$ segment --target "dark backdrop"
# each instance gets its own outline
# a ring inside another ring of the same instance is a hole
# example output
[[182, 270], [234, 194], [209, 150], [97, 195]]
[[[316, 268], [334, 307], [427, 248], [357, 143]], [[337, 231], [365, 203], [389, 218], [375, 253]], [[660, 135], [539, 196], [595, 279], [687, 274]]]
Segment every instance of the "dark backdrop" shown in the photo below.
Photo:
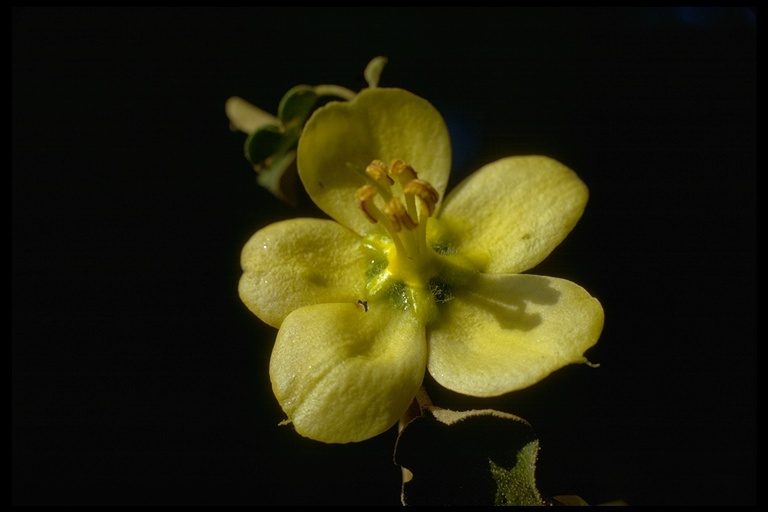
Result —
[[[357, 445], [321, 445], [276, 425], [284, 417], [272, 396], [266, 368], [275, 333], [244, 309], [236, 294], [240, 248], [253, 231], [277, 219], [318, 214], [306, 200], [292, 210], [258, 187], [242, 153], [243, 134], [230, 133], [222, 106], [229, 95], [239, 95], [272, 112], [289, 86], [332, 82], [359, 90], [365, 64], [377, 54], [389, 57], [381, 85], [404, 87], [430, 100], [448, 119], [456, 148], [455, 178], [504, 155], [540, 153], [555, 157], [576, 170], [591, 189], [590, 204], [576, 229], [537, 271], [577, 281], [602, 301], [607, 315], [602, 339], [588, 354], [601, 368], [568, 367], [528, 390], [480, 403], [527, 417], [541, 440], [538, 485], [547, 494], [578, 494], [594, 504], [622, 499], [633, 505], [756, 505], [756, 14], [748, 9], [501, 9], [440, 7], [369, 9], [14, 8], [12, 14], [12, 500], [14, 504], [393, 504], [399, 504], [399, 470], [391, 463], [394, 430]], [[436, 389], [436, 404], [456, 408], [478, 405]]]

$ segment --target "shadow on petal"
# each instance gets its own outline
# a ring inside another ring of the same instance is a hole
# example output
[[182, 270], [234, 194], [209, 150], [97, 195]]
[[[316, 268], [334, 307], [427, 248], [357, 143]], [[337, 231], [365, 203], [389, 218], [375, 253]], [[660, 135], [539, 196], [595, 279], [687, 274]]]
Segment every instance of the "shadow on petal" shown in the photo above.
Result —
[[502, 329], [529, 331], [540, 325], [543, 320], [541, 314], [527, 311], [530, 303], [541, 305], [555, 305], [560, 301], [561, 292], [551, 286], [548, 278], [544, 277], [527, 275], [523, 276], [483, 275], [472, 289], [468, 292], [464, 299], [473, 306], [484, 309], [492, 314]]

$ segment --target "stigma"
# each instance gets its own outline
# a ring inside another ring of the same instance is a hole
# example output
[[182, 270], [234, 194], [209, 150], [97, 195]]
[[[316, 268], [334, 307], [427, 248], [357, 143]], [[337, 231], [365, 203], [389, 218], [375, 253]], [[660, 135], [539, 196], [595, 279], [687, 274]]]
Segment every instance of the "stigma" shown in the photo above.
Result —
[[367, 183], [358, 189], [355, 194], [355, 202], [370, 222], [381, 225], [391, 239], [397, 253], [396, 259], [416, 260], [425, 257], [428, 250], [426, 242], [426, 226], [428, 218], [434, 214], [440, 193], [428, 182], [418, 178], [416, 171], [403, 160], [397, 159], [388, 165], [380, 160], [374, 160], [365, 169], [364, 176]]

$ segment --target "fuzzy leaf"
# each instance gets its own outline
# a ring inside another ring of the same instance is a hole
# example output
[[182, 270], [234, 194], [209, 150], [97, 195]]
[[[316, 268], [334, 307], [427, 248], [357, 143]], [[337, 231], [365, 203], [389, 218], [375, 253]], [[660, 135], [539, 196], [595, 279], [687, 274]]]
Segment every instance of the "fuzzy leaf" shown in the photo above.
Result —
[[271, 157], [276, 154], [283, 138], [283, 134], [278, 126], [270, 125], [266, 125], [257, 129], [247, 137], [244, 143], [244, 153], [247, 160], [255, 167], [269, 167], [263, 163]]
[[300, 85], [292, 88], [285, 94], [280, 103], [278, 110], [278, 117], [284, 126], [288, 127], [297, 126], [301, 127], [311, 114], [318, 99], [318, 96], [313, 86], [305, 85]]
[[424, 409], [422, 416], [416, 417], [401, 430], [396, 445], [395, 460], [403, 469], [402, 501], [404, 505], [545, 505], [536, 487], [534, 475], [536, 458], [538, 451], [538, 440], [527, 422], [517, 416], [493, 410], [474, 410], [459, 412], [429, 406]]

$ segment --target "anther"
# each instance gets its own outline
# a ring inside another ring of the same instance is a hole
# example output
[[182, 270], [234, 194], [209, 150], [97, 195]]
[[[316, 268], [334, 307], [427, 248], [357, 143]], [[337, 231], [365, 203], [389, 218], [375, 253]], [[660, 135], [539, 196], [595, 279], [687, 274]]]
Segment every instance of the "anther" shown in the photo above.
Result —
[[378, 222], [376, 218], [373, 214], [376, 209], [375, 205], [372, 204], [373, 200], [377, 193], [376, 189], [373, 185], [367, 184], [357, 189], [355, 193], [355, 201], [357, 206], [364, 212], [366, 216], [373, 224]]
[[388, 187], [395, 183], [394, 181], [388, 174], [386, 165], [381, 160], [374, 160], [366, 167], [366, 173], [371, 179], [380, 184]]
[[434, 213], [435, 206], [439, 199], [439, 193], [426, 181], [418, 179], [413, 179], [404, 186], [403, 193], [407, 195], [412, 195], [421, 199], [426, 206], [428, 211], [428, 216], [430, 216]]
[[411, 166], [407, 164], [402, 160], [396, 158], [390, 165], [389, 170], [389, 174], [397, 177], [401, 184], [407, 183], [411, 180], [418, 178], [416, 172]]

